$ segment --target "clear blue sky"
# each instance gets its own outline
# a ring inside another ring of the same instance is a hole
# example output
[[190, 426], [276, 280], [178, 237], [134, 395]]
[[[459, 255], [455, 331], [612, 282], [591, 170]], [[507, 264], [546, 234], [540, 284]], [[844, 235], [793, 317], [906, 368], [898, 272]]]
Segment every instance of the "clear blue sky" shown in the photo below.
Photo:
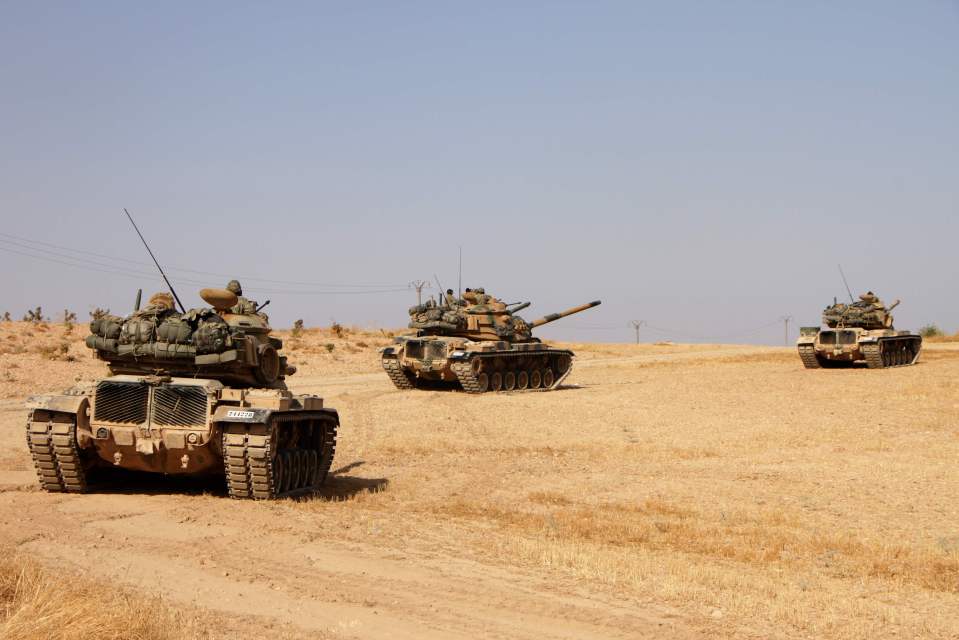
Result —
[[212, 3], [0, 2], [0, 208], [5, 236], [0, 236], [0, 309], [19, 315], [28, 307], [127, 310], [137, 287], [159, 288], [153, 277], [112, 273], [124, 269], [148, 273], [147, 258], [121, 212], [128, 206], [174, 277], [188, 306], [200, 304], [196, 284], [223, 285], [223, 278], [178, 270], [242, 275], [252, 298], [270, 300], [273, 323], [284, 327], [300, 316], [312, 324], [402, 325], [415, 295], [404, 288], [410, 280], [439, 274], [444, 286], [455, 285], [457, 246], [464, 246], [464, 285], [481, 285], [510, 301], [532, 299], [528, 318], [600, 297], [603, 307], [543, 329], [544, 337], [628, 341], [627, 320], [644, 318], [653, 328], [644, 337], [781, 342], [780, 315], [792, 314], [799, 324], [816, 324], [822, 307], [843, 291], [835, 265], [841, 261], [853, 288], [904, 299], [896, 320], [904, 328], [932, 322], [959, 330], [957, 247], [959, 223], [959, 2], [907, 2]]

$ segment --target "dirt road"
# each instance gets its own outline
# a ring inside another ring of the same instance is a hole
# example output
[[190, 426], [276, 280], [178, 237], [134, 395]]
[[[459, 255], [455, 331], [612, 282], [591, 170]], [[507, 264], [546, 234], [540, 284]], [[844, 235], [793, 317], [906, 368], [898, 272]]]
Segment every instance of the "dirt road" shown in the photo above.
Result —
[[927, 350], [920, 366], [886, 371], [805, 371], [792, 350], [758, 347], [576, 345], [581, 355], [567, 387], [556, 392], [478, 396], [436, 391], [396, 391], [365, 352], [340, 362], [318, 353], [291, 383], [295, 391], [321, 393], [342, 415], [334, 478], [321, 496], [275, 503], [230, 501], [219, 486], [153, 480], [81, 497], [38, 492], [23, 441], [23, 399], [6, 397], [0, 405], [0, 539], [50, 566], [91, 574], [164, 597], [169, 603], [214, 612], [235, 634], [351, 638], [441, 638], [954, 637], [959, 625], [959, 471], [959, 349], [947, 344]]

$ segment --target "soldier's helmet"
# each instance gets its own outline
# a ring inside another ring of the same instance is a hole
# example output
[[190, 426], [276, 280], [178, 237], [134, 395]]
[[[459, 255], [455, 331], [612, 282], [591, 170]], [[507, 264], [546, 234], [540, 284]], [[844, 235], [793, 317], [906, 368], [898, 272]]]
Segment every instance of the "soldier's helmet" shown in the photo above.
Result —
[[473, 292], [477, 294], [485, 294], [485, 290], [483, 287], [479, 287], [474, 289], [473, 288]]
[[238, 296], [242, 296], [242, 288], [238, 280], [233, 279], [227, 284], [226, 289], [230, 291]]
[[867, 303], [874, 303], [879, 299], [872, 291], [868, 291], [864, 294], [861, 294], [860, 297], [861, 300]]
[[159, 292], [154, 294], [149, 298], [147, 306], [157, 309], [174, 309], [174, 300], [172, 295], [167, 292]]

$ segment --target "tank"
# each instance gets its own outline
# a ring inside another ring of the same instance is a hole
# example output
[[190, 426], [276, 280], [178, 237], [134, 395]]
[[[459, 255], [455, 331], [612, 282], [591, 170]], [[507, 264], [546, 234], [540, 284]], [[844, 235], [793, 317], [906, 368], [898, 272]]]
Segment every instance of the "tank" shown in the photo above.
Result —
[[223, 478], [232, 498], [271, 499], [313, 491], [325, 481], [333, 460], [340, 417], [316, 395], [295, 395], [286, 388], [285, 378], [296, 372], [280, 354], [283, 342], [272, 336], [266, 316], [256, 313], [232, 313], [238, 297], [227, 290], [204, 289], [200, 296], [214, 307], [178, 313], [170, 306], [151, 305], [123, 319], [111, 315], [93, 321], [87, 343], [109, 367], [111, 376], [55, 395], [33, 396], [28, 401], [27, 441], [42, 489], [53, 492], [83, 492], [92, 486], [90, 480], [101, 467], [116, 467], [133, 471], [184, 476], [218, 476]]
[[458, 387], [470, 393], [514, 391], [545, 391], [557, 388], [571, 371], [574, 353], [567, 349], [550, 348], [532, 335], [532, 329], [599, 305], [601, 301], [595, 301], [527, 322], [516, 313], [529, 306], [529, 302], [507, 305], [480, 290], [468, 291], [459, 299], [454, 299], [450, 293], [443, 304], [428, 303], [411, 308], [409, 327], [416, 330], [416, 335], [398, 337], [393, 345], [382, 350], [382, 366], [398, 389], [430, 388], [441, 386]]
[[867, 367], [876, 369], [910, 365], [916, 363], [921, 350], [922, 338], [919, 334], [908, 331], [899, 331], [894, 328], [891, 311], [901, 303], [897, 300], [887, 307], [872, 291], [861, 295], [859, 300], [848, 304], [836, 302], [824, 309], [821, 322], [825, 327], [802, 327], [797, 344], [800, 357], [806, 368], [832, 368], [852, 366], [856, 362], [864, 361]]

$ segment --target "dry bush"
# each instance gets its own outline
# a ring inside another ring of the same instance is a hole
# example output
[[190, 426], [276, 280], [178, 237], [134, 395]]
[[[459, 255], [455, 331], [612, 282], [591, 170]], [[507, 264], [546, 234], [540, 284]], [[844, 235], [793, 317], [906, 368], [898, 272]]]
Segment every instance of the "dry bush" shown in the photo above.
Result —
[[332, 353], [335, 349], [336, 345], [332, 343], [325, 343], [325, 348], [328, 353]]
[[3, 322], [12, 322], [12, 317], [8, 310], [7, 312], [4, 312], [2, 319]]
[[72, 361], [73, 357], [69, 355], [70, 343], [65, 340], [55, 344], [42, 344], [37, 346], [36, 350], [43, 358], [51, 360], [61, 360]]
[[187, 619], [161, 603], [85, 578], [72, 575], [54, 575], [34, 562], [9, 552], [0, 554], [0, 638], [7, 640], [85, 640], [89, 638], [103, 638], [149, 640], [166, 640], [203, 637], [195, 620]]
[[88, 313], [92, 320], [100, 319], [105, 316], [110, 314], [110, 308], [105, 309], [97, 307]]
[[290, 333], [292, 339], [296, 340], [300, 339], [303, 333], [304, 329], [304, 321], [301, 319], [297, 319], [294, 323]]
[[346, 331], [344, 327], [334, 320], [333, 320], [329, 330], [338, 338], [343, 338]]
[[40, 323], [44, 321], [43, 314], [41, 306], [37, 306], [34, 310], [28, 310], [24, 315], [22, 319], [24, 322]]

